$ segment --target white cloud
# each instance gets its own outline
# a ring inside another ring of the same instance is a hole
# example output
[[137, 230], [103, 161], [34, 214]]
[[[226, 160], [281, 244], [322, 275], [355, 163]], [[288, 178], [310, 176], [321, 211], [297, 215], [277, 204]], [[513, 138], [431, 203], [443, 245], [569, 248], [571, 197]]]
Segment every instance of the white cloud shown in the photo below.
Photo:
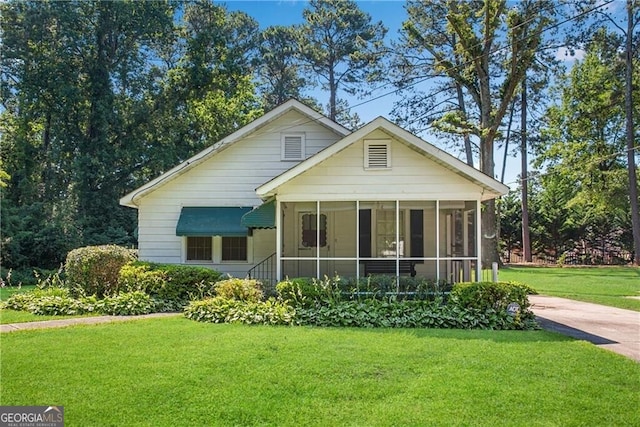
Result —
[[570, 62], [584, 59], [585, 55], [586, 55], [586, 51], [582, 49], [576, 48], [560, 47], [556, 52], [555, 58], [561, 61]]

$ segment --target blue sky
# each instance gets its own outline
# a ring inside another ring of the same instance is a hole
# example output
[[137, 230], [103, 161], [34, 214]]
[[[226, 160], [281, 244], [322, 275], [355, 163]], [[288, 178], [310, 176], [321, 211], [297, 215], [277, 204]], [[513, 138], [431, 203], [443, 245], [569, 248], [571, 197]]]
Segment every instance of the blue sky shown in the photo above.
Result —
[[[226, 5], [228, 10], [238, 10], [243, 11], [258, 21], [262, 29], [274, 25], [289, 25], [298, 24], [303, 22], [302, 12], [309, 2], [301, 0], [283, 0], [267, 1], [245, 0], [232, 0], [234, 1], [219, 2]], [[406, 18], [406, 13], [404, 7], [405, 1], [358, 1], [359, 8], [368, 13], [374, 22], [382, 21], [388, 29], [386, 40], [395, 38], [402, 23]], [[353, 108], [363, 122], [368, 122], [379, 116], [390, 118], [390, 112], [393, 107], [394, 97], [390, 95], [374, 101]], [[319, 90], [309, 93], [324, 104], [328, 103], [328, 95]], [[351, 98], [341, 95], [347, 99], [350, 105], [359, 104], [366, 100]], [[387, 87], [372, 96], [374, 97], [382, 93], [392, 91], [394, 87]]]
[[[262, 29], [274, 25], [287, 25], [298, 24], [303, 21], [302, 12], [309, 2], [302, 0], [267, 0], [263, 1], [249, 0], [231, 0], [217, 3], [226, 5], [227, 9], [243, 11], [258, 21]], [[396, 38], [403, 22], [406, 18], [405, 1], [383, 0], [372, 1], [356, 0], [360, 9], [368, 13], [374, 22], [382, 21], [388, 30], [386, 41]], [[378, 98], [369, 102], [363, 99], [351, 98], [338, 94], [346, 99], [352, 107], [352, 112], [356, 112], [365, 124], [380, 115], [391, 119], [390, 114], [397, 97], [392, 94], [385, 96], [380, 96], [393, 91], [393, 86], [386, 86], [370, 95], [369, 99]], [[508, 157], [505, 178], [505, 183], [515, 189], [520, 167], [520, 160], [516, 157]], [[462, 150], [453, 150], [442, 144], [432, 135], [424, 134], [419, 136], [439, 147], [447, 150], [454, 156], [464, 160]], [[503, 150], [496, 147], [495, 164], [495, 173], [498, 178], [501, 173]], [[328, 95], [317, 88], [309, 93], [325, 105], [328, 101]], [[559, 50], [558, 55], [564, 56], [564, 50]], [[559, 56], [561, 60], [572, 60], [568, 57], [563, 58]], [[617, 6], [616, 2], [611, 6]]]

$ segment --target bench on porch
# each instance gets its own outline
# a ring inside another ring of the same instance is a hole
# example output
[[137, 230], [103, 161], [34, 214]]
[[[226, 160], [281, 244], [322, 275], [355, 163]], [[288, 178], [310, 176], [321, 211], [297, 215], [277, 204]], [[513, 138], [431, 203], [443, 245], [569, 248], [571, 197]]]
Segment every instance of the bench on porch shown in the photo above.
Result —
[[[394, 258], [389, 260], [374, 260], [360, 261], [364, 266], [364, 275], [367, 276], [371, 274], [396, 274], [396, 261]], [[415, 266], [417, 261], [405, 260], [399, 260], [399, 274], [410, 274], [411, 277], [415, 277], [416, 273]]]

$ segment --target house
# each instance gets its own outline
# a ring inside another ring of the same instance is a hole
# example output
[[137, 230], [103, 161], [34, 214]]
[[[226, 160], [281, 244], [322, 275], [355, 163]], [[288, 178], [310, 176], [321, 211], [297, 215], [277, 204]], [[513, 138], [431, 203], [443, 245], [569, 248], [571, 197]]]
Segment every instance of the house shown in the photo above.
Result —
[[119, 204], [138, 209], [139, 258], [153, 262], [204, 265], [238, 277], [249, 276], [272, 282], [285, 277], [324, 276], [362, 277], [371, 274], [408, 275], [452, 281], [471, 280], [480, 277], [481, 241], [480, 203], [507, 193], [509, 188], [380, 116], [354, 133], [299, 102], [292, 99], [122, 198]]

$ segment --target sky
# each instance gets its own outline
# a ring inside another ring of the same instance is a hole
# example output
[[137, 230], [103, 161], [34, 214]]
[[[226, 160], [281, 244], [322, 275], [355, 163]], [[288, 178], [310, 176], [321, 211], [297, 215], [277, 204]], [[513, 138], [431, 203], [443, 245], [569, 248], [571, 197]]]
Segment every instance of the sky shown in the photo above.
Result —
[[[305, 0], [265, 0], [261, 1], [249, 0], [231, 0], [217, 3], [226, 5], [228, 10], [236, 10], [245, 12], [257, 21], [262, 29], [274, 25], [287, 25], [299, 24], [303, 22], [302, 11], [309, 4]], [[395, 0], [357, 0], [358, 6], [372, 17], [373, 22], [381, 21], [388, 28], [387, 41], [397, 38], [398, 32], [406, 18], [405, 1]], [[367, 123], [380, 115], [391, 120], [390, 114], [398, 97], [391, 92], [395, 89], [391, 86], [385, 86], [368, 97], [371, 101], [364, 99], [350, 98], [344, 95], [338, 96], [346, 99], [352, 107], [351, 113], [356, 112], [363, 123]], [[509, 156], [507, 163], [504, 183], [514, 189], [517, 187], [518, 175], [520, 171], [520, 158]], [[464, 161], [462, 149], [458, 150], [452, 149], [430, 134], [417, 135]], [[567, 49], [559, 49], [556, 56], [560, 60], [570, 63], [582, 57], [583, 51], [577, 49], [574, 58], [567, 54]], [[495, 147], [495, 176], [500, 179], [504, 152], [502, 148]], [[319, 89], [308, 93], [325, 105], [328, 101], [328, 95]], [[613, 4], [613, 8], [619, 4], [625, 5], [623, 0], [616, 0]]]

